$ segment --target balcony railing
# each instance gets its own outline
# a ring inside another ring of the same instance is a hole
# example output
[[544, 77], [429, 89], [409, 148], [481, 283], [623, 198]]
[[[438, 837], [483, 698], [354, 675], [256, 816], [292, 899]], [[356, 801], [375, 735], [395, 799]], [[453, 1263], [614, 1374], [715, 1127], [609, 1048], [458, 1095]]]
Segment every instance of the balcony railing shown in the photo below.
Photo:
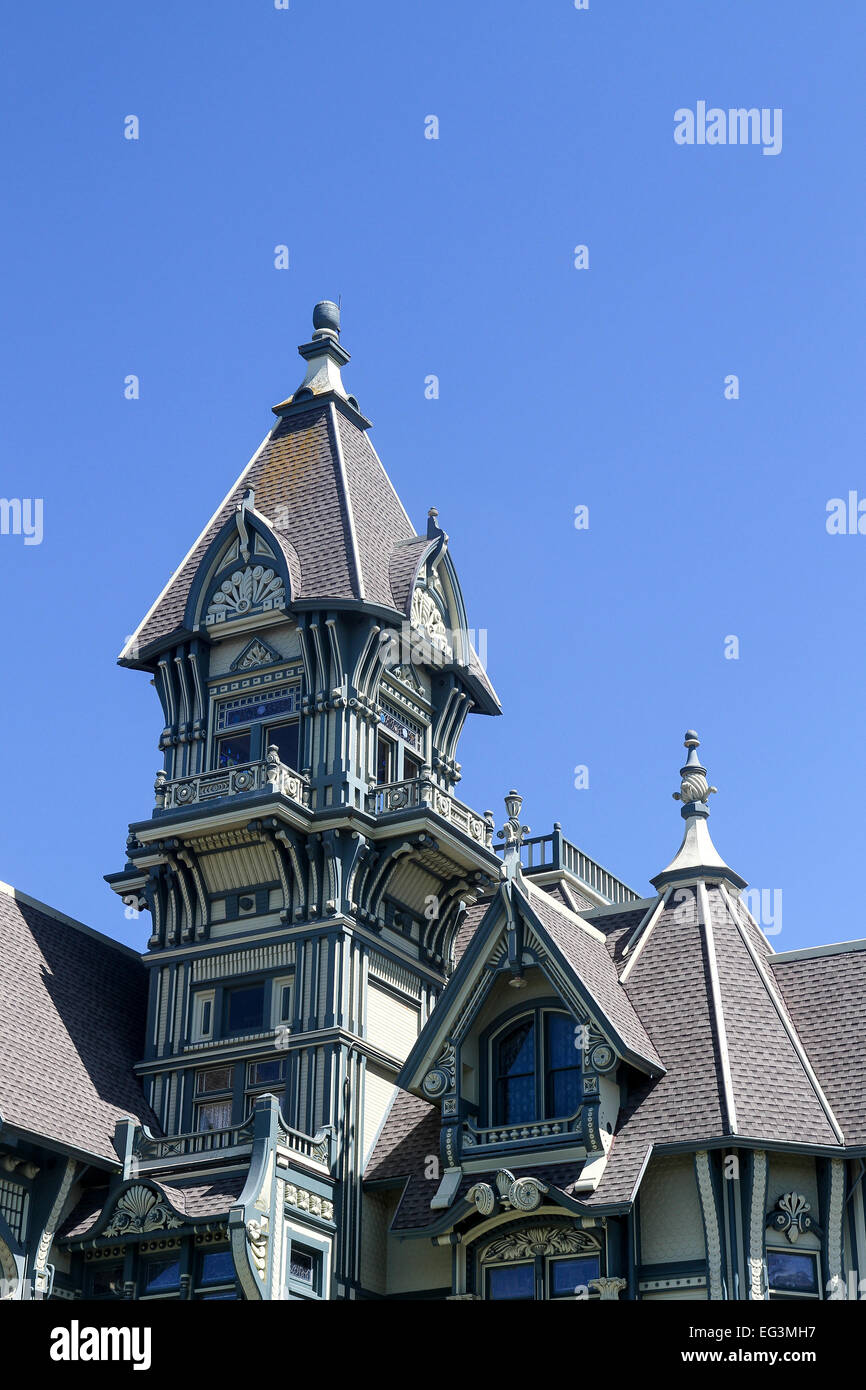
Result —
[[427, 808], [486, 848], [492, 848], [493, 820], [489, 821], [448, 793], [434, 786], [429, 779], [423, 777], [378, 785], [367, 796], [367, 811], [379, 815], [398, 811]]
[[478, 1128], [471, 1118], [464, 1123], [463, 1142], [465, 1147], [480, 1147], [505, 1144], [513, 1145], [534, 1144], [540, 1141], [561, 1141], [569, 1137], [574, 1142], [574, 1133], [580, 1129], [582, 1111], [578, 1109], [576, 1113], [566, 1119], [541, 1121], [525, 1124]]
[[162, 772], [158, 773], [155, 785], [155, 806], [157, 814], [210, 803], [230, 797], [266, 791], [284, 795], [306, 806], [309, 802], [309, 780], [300, 773], [281, 763], [274, 752], [270, 752], [266, 759], [171, 780]]
[[[250, 1115], [242, 1124], [230, 1127], [165, 1137], [155, 1137], [145, 1125], [136, 1128], [131, 1150], [141, 1169], [166, 1159], [175, 1162], [194, 1159], [234, 1149], [250, 1150], [254, 1135], [254, 1116]], [[330, 1127], [322, 1128], [314, 1137], [287, 1127], [280, 1118], [278, 1137], [278, 1146], [299, 1158], [329, 1170], [331, 1165], [331, 1147], [332, 1131]]]
[[[609, 903], [628, 903], [640, 900], [640, 895], [623, 883], [567, 840], [556, 827], [550, 835], [533, 837], [524, 840], [520, 848], [521, 863], [525, 871], [533, 872], [566, 870], [595, 894]], [[503, 853], [504, 846], [496, 845], [497, 853]]]

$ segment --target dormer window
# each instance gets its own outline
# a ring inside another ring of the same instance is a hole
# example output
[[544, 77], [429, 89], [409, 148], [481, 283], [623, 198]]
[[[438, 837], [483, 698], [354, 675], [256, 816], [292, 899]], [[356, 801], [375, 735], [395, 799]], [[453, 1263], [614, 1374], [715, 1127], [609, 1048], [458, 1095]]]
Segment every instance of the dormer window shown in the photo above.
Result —
[[511, 1022], [493, 1036], [491, 1046], [491, 1124], [503, 1126], [534, 1123], [542, 1120], [569, 1117], [575, 1113], [581, 1101], [580, 1055], [576, 1047], [574, 1020], [565, 1013], [539, 1008]]
[[300, 684], [293, 684], [218, 701], [215, 706], [215, 767], [232, 768], [265, 758], [270, 747], [277, 746], [280, 762], [298, 771], [299, 742]]

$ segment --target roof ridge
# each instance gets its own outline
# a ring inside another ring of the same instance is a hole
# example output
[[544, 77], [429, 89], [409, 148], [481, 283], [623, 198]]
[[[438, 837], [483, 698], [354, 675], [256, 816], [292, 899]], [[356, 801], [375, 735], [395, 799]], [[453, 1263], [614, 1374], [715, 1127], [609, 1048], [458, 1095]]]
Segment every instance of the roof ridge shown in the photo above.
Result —
[[33, 908], [63, 925], [69, 926], [110, 946], [114, 949], [126, 954], [141, 964], [141, 953], [129, 946], [87, 925], [44, 902], [3, 881], [0, 881], [0, 892], [18, 902]]
[[528, 888], [532, 893], [541, 896], [543, 901], [549, 902], [569, 920], [582, 928], [590, 938], [605, 946], [606, 936], [590, 923], [585, 921], [579, 914], [551, 894], [539, 888], [521, 874], [520, 879], [515, 881], [522, 892], [524, 887]]

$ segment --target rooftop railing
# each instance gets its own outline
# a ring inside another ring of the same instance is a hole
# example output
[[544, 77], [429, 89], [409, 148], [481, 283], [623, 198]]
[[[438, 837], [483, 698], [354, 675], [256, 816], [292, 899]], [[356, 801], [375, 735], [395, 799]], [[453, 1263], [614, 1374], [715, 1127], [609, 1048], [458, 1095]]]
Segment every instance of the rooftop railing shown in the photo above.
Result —
[[[609, 903], [628, 903], [640, 900], [640, 895], [626, 885], [592, 859], [564, 837], [560, 828], [556, 826], [551, 834], [524, 839], [520, 848], [521, 864], [526, 872], [567, 871], [596, 895]], [[498, 845], [494, 847], [501, 855], [505, 846]]]

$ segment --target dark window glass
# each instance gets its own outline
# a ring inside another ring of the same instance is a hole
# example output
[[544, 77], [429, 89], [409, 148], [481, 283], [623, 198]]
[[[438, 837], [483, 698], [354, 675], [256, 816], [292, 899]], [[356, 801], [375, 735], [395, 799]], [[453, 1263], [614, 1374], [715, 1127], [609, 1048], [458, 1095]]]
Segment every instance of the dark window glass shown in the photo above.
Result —
[[201, 1018], [201, 1032], [206, 1035], [210, 1033], [211, 1022], [212, 1002], [208, 1000], [203, 1003]]
[[561, 1014], [547, 1014], [546, 1022], [546, 1117], [569, 1117], [576, 1112], [580, 1102], [580, 1059], [575, 1043], [574, 1021], [569, 1017]]
[[524, 1019], [517, 1023], [500, 1038], [495, 1047], [496, 1097], [494, 1124], [515, 1124], [536, 1120], [535, 1056], [535, 1028], [533, 1019]]
[[817, 1260], [809, 1254], [768, 1251], [768, 1265], [769, 1287], [774, 1290], [817, 1295], [818, 1285]]
[[582, 1257], [584, 1258], [554, 1260], [549, 1263], [550, 1293], [551, 1298], [564, 1297], [573, 1297], [585, 1290], [591, 1280], [599, 1277], [599, 1259], [595, 1257]]
[[[231, 1254], [229, 1250], [205, 1252], [201, 1257], [199, 1276], [199, 1283], [203, 1285], [233, 1283], [235, 1278], [235, 1270]], [[224, 1295], [228, 1297], [233, 1296], [233, 1292]]]
[[288, 1022], [290, 1018], [291, 998], [291, 986], [287, 985], [281, 987], [280, 1004], [280, 1022]]
[[281, 763], [293, 769], [298, 770], [299, 730], [299, 724], [295, 722], [268, 728], [265, 738], [266, 751], [269, 751], [271, 746], [276, 746]]
[[180, 1271], [180, 1264], [178, 1259], [171, 1260], [147, 1260], [144, 1265], [144, 1289], [149, 1292], [162, 1291], [175, 1288], [179, 1285]]
[[250, 744], [250, 734], [246, 733], [219, 738], [217, 748], [217, 768], [232, 768], [251, 761]]
[[264, 986], [260, 984], [229, 991], [226, 997], [226, 1012], [225, 1025], [227, 1033], [232, 1034], [253, 1031], [261, 1028], [263, 1024], [264, 998]]
[[387, 784], [391, 779], [392, 755], [392, 743], [380, 734], [377, 739], [377, 784]]
[[279, 1059], [250, 1063], [248, 1070], [248, 1086], [251, 1087], [267, 1085], [273, 1082], [281, 1083], [284, 1079], [285, 1065], [285, 1059]]
[[93, 1297], [123, 1297], [123, 1279], [124, 1267], [122, 1263], [112, 1264], [107, 1262], [103, 1265], [98, 1265], [91, 1266], [91, 1290]]
[[222, 729], [282, 714], [298, 713], [300, 706], [300, 686], [290, 688], [284, 687], [274, 691], [263, 692], [254, 697], [244, 696], [220, 702], [217, 708], [217, 728]]
[[315, 1282], [317, 1258], [314, 1253], [294, 1245], [291, 1247], [289, 1270], [291, 1279], [297, 1282], [305, 1284], [312, 1288]]
[[535, 1272], [534, 1263], [490, 1268], [488, 1272], [488, 1297], [492, 1300], [533, 1300], [535, 1296]]
[[421, 765], [417, 760], [408, 755], [404, 754], [404, 761], [403, 776], [404, 780], [414, 780], [421, 776]]
[[196, 1074], [196, 1089], [198, 1094], [230, 1090], [232, 1086], [233, 1068], [229, 1066], [209, 1069], [200, 1071]]

